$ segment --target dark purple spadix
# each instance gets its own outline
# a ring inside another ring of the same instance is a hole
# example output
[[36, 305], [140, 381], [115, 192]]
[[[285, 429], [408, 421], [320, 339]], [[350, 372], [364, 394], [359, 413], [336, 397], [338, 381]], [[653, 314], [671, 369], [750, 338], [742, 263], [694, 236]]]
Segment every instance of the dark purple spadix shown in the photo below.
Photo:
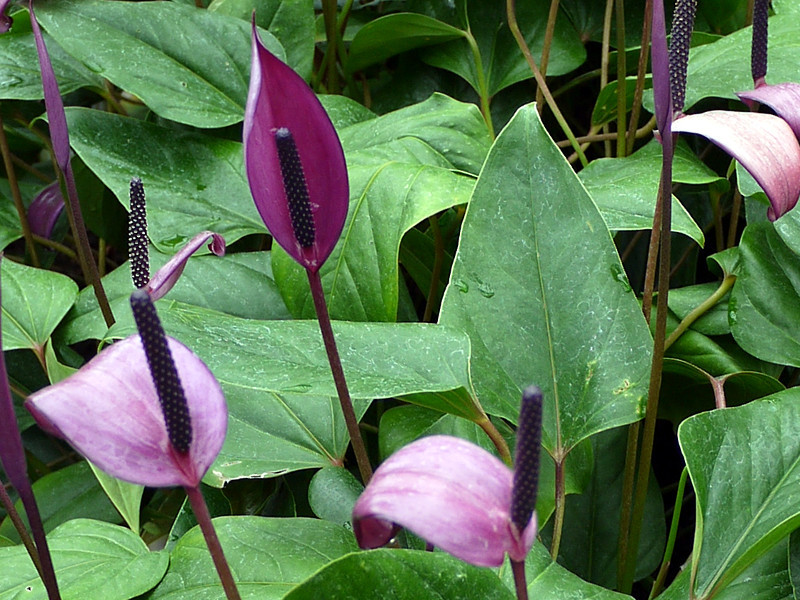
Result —
[[669, 52], [670, 76], [673, 111], [677, 115], [683, 111], [685, 96], [688, 60], [695, 15], [698, 0], [677, 0], [674, 11]]
[[150, 279], [145, 193], [141, 179], [137, 177], [132, 179], [130, 183], [130, 208], [128, 224], [128, 236], [129, 256], [132, 280], [135, 288], [141, 288], [147, 285]]
[[511, 506], [511, 521], [516, 527], [518, 531], [523, 531], [528, 524], [535, 507], [538, 490], [539, 467], [542, 427], [542, 391], [536, 386], [530, 386], [524, 389], [521, 406], [517, 434], [514, 471]]
[[751, 70], [755, 88], [765, 83], [765, 78], [767, 71], [768, 49], [768, 20], [769, 0], [755, 0], [753, 6], [752, 31], [751, 62]]
[[288, 128], [283, 127], [276, 130], [274, 135], [286, 197], [288, 202], [292, 228], [296, 238], [301, 247], [308, 248], [313, 246], [315, 239], [315, 230], [308, 190], [303, 168], [293, 136]]
[[135, 321], [141, 338], [148, 364], [164, 415], [168, 436], [171, 444], [179, 453], [188, 453], [192, 440], [192, 429], [188, 406], [182, 385], [159, 318], [154, 305], [146, 291], [138, 290], [131, 295], [130, 302]]

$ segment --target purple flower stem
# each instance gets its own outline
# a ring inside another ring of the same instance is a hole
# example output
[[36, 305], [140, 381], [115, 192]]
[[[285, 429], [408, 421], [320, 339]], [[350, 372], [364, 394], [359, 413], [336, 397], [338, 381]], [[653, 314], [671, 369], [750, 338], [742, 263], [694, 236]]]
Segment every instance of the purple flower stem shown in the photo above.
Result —
[[372, 470], [353, 407], [332, 329], [321, 280], [318, 272], [307, 268], [307, 273], [316, 312], [326, 351], [345, 420], [363, 483], [367, 486], [372, 476]]
[[6, 491], [4, 483], [0, 482], [0, 503], [6, 511], [30, 557], [37, 571], [42, 579], [44, 579], [41, 563], [36, 548], [32, 539], [28, 533], [24, 523], [15, 508], [14, 504]]
[[229, 600], [240, 600], [239, 593], [215, 530], [204, 498], [198, 486], [185, 486], [185, 490], [193, 511], [204, 537], [227, 598]]
[[520, 600], [528, 600], [528, 595], [525, 571], [525, 566], [524, 561], [516, 561], [512, 559], [509, 559], [514, 577], [517, 599]]
[[24, 204], [20, 192], [15, 170], [12, 162], [10, 150], [4, 128], [4, 123], [0, 116], [0, 153], [2, 153], [3, 160], [8, 179], [9, 185], [20, 223], [27, 250], [30, 256], [33, 266], [38, 267], [40, 263]]

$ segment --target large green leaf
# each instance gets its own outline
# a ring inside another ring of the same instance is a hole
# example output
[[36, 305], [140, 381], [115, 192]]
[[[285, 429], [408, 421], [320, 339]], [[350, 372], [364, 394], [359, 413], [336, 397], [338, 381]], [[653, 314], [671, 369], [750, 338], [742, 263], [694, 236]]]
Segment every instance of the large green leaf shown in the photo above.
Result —
[[770, 222], [749, 224], [743, 233], [740, 245], [739, 274], [733, 289], [729, 306], [729, 317], [732, 334], [739, 345], [749, 353], [764, 360], [787, 365], [800, 366], [800, 257], [785, 244]]
[[472, 375], [476, 391], [486, 411], [516, 421], [522, 389], [534, 382], [543, 389], [545, 399], [543, 440], [548, 451], [561, 456], [591, 434], [640, 419], [649, 373], [651, 339], [602, 217], [564, 157], [545, 131], [533, 104], [520, 109], [496, 141], [479, 178], [465, 218], [450, 284], [446, 292], [439, 322], [465, 330], [472, 340]]
[[147, 198], [150, 238], [159, 250], [172, 254], [198, 232], [212, 230], [222, 235], [229, 244], [246, 235], [266, 231], [253, 202], [245, 177], [241, 144], [208, 136], [199, 132], [183, 131], [95, 110], [75, 108], [67, 110], [71, 144], [82, 160], [111, 190], [124, 206], [128, 206], [130, 180], [134, 177], [142, 178]]
[[[287, 591], [330, 562], [357, 548], [352, 533], [344, 528], [325, 521], [299, 518], [286, 519], [241, 516], [216, 518], [213, 522], [238, 588], [243, 598], [256, 598], [263, 600], [283, 598]], [[195, 527], [182, 537], [171, 553], [170, 567], [163, 580], [151, 595], [151, 599], [188, 600], [223, 598], [221, 585], [200, 529]]]
[[[486, 128], [476, 108], [436, 94], [426, 102], [342, 129], [340, 133], [347, 157], [350, 182], [350, 210], [341, 239], [320, 271], [332, 318], [350, 320], [393, 321], [397, 318], [398, 298], [398, 256], [402, 236], [417, 223], [451, 206], [467, 202], [474, 185], [474, 179], [452, 172], [457, 169], [477, 173], [488, 149], [489, 139]], [[273, 250], [273, 270], [289, 310], [297, 317], [312, 317], [314, 310], [305, 271], [280, 249]]]
[[[621, 158], [602, 158], [594, 161], [579, 173], [579, 177], [597, 205], [610, 230], [646, 230], [652, 227], [655, 202], [659, 184], [661, 160], [661, 146], [655, 140], [651, 142], [630, 156]], [[707, 167], [684, 145], [679, 144], [676, 149], [673, 171], [673, 181], [692, 184], [707, 184], [721, 179]], [[673, 195], [673, 231], [681, 233], [693, 239], [700, 245], [704, 245], [704, 236], [701, 230], [678, 200]]]
[[[126, 600], [139, 596], [152, 588], [161, 580], [169, 562], [169, 555], [165, 552], [151, 552], [137, 534], [127, 529], [98, 521], [80, 519], [67, 522], [47, 536], [60, 589], [63, 598], [101, 598], [105, 600]], [[47, 600], [47, 594], [36, 570], [23, 546], [0, 548], [0, 600], [10, 600], [24, 597], [31, 600]]]
[[[157, 304], [166, 332], [191, 348], [207, 364], [222, 385], [229, 407], [229, 427], [225, 445], [204, 481], [218, 487], [232, 479], [247, 477], [269, 477], [293, 470], [326, 466], [343, 458], [348, 441], [318, 324], [314, 321], [260, 321], [239, 318], [163, 299]], [[470, 388], [468, 369], [469, 341], [463, 333], [442, 326], [418, 324], [337, 323], [333, 326], [352, 397], [359, 401], [356, 412], [363, 413], [371, 399], [413, 395], [413, 401], [474, 419], [480, 415], [466, 390]], [[117, 338], [134, 332], [131, 315], [123, 313], [109, 335]]]
[[31, 349], [43, 358], [44, 345], [59, 323], [72, 305], [78, 293], [77, 285], [69, 278], [58, 273], [21, 265], [5, 258], [2, 262], [0, 282], [2, 286], [2, 328], [3, 350], [24, 349]]
[[[686, 104], [687, 109], [703, 98], [714, 97], [736, 99], [735, 92], [745, 91], [753, 88], [752, 76], [749, 68], [752, 36], [752, 27], [747, 27], [710, 44], [691, 50], [687, 75]], [[800, 55], [797, 50], [800, 37], [800, 23], [794, 14], [779, 14], [769, 19], [769, 66], [768, 79], [770, 83], [789, 81], [798, 81], [800, 72]]]
[[[221, 258], [213, 255], [195, 256], [188, 261], [179, 280], [165, 298], [246, 318], [268, 320], [289, 318], [289, 314], [272, 278], [270, 252], [234, 253]], [[108, 331], [92, 289], [84, 287], [59, 330], [56, 338], [67, 345], [88, 339], [102, 339]], [[101, 279], [115, 314], [124, 315], [128, 313], [129, 298], [133, 288], [130, 272], [130, 266], [127, 262]], [[150, 249], [150, 269], [153, 274], [172, 257]]]
[[796, 433], [800, 417], [800, 391], [791, 389], [741, 407], [712, 411], [689, 418], [679, 426], [678, 436], [697, 498], [697, 530], [693, 555], [696, 569], [695, 590], [698, 598], [706, 598], [716, 590], [727, 585], [800, 524], [800, 438]]
[[[138, 97], [159, 116], [198, 127], [221, 127], [243, 121], [249, 79], [251, 44], [251, 27], [246, 21], [172, 2], [107, 2], [100, 0], [66, 0], [37, 4], [36, 15], [46, 29], [66, 51], [81, 61], [92, 71]], [[283, 56], [282, 48], [274, 37], [262, 31], [262, 39], [272, 52]]]
[[492, 571], [467, 564], [445, 553], [410, 550], [381, 549], [373, 551], [349, 554], [327, 566], [285, 596], [286, 600], [359, 600], [369, 598], [381, 598], [395, 600], [474, 600], [512, 600], [514, 596]]
[[[506, 23], [506, 5], [501, 2], [482, 2], [478, 0], [467, 0], [465, 14], [461, 13], [461, 19], [469, 23], [479, 51], [488, 93], [490, 97], [512, 84], [534, 77]], [[586, 53], [579, 36], [563, 13], [557, 18], [550, 47], [550, 56], [547, 71], [548, 75], [562, 75], [579, 67], [585, 61]], [[423, 58], [430, 64], [453, 72], [464, 78], [476, 91], [480, 89], [480, 81], [473, 54], [466, 40], [457, 40], [428, 50]], [[550, 4], [549, 0], [528, 0], [517, 4], [516, 10], [519, 26], [534, 57], [541, 57]], [[462, 4], [458, 3], [459, 11]]]
[[[13, 30], [0, 36], [0, 100], [39, 100], [43, 98], [43, 92], [38, 60], [32, 32], [23, 19], [18, 17]], [[102, 88], [102, 78], [93, 73], [67, 54], [49, 35], [45, 35], [45, 40], [61, 93], [68, 93], [82, 87]]]

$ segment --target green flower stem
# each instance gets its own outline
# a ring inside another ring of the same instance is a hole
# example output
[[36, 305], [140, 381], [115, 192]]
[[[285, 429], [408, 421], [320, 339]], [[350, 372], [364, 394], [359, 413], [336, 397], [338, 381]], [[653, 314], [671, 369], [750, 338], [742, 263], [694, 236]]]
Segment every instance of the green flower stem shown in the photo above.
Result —
[[325, 347], [343, 414], [364, 486], [368, 484], [372, 476], [372, 470], [364, 443], [353, 407], [332, 328], [321, 280], [318, 271], [307, 270], [308, 277], [314, 304]]
[[432, 267], [430, 284], [422, 321], [425, 322], [432, 322], [433, 309], [436, 304], [436, 300], [444, 257], [444, 243], [438, 220], [438, 214], [429, 218], [432, 233], [433, 233], [435, 252], [434, 259], [434, 263]]
[[[549, 58], [559, 6], [559, 0], [551, 0], [543, 43], [543, 47], [539, 65], [542, 76], [546, 79]], [[537, 105], [540, 113], [543, 100], [543, 90], [537, 87], [536, 98]]]
[[676, 328], [665, 341], [665, 350], [669, 348], [697, 319], [713, 307], [729, 292], [736, 280], [736, 275], [727, 274], [716, 291], [707, 299], [690, 312], [679, 324]]
[[584, 167], [588, 165], [588, 161], [580, 145], [577, 141], [574, 135], [551, 94], [544, 78], [539, 70], [533, 57], [521, 32], [516, 18], [515, 7], [515, 0], [507, 0], [507, 18], [509, 27], [519, 47], [527, 61], [537, 83], [542, 92], [547, 103], [562, 130], [569, 140], [573, 148], [578, 155]]
[[559, 552], [564, 522], [566, 493], [565, 490], [565, 479], [564, 462], [567, 458], [562, 456], [560, 460], [555, 460], [555, 508], [553, 534], [550, 551], [552, 560], [556, 560]]
[[476, 71], [477, 81], [479, 89], [477, 90], [480, 100], [480, 109], [488, 128], [491, 138], [495, 138], [490, 109], [490, 99], [486, 80], [479, 48], [475, 39], [469, 28], [463, 33], [472, 53]]
[[[645, 417], [642, 432], [641, 452], [639, 457], [627, 555], [625, 559], [624, 576], [620, 584], [620, 592], [629, 593], [632, 587], [636, 564], [636, 554], [642, 529], [646, 496], [651, 467], [656, 423], [665, 349], [670, 271], [671, 241], [671, 192], [673, 152], [663, 152], [657, 210], [657, 214], [654, 220], [654, 235], [657, 221], [659, 225], [659, 256], [658, 267], [659, 273], [656, 322], [649, 388]], [[648, 256], [648, 268], [655, 265], [655, 260]]]
[[33, 563], [40, 577], [44, 580], [42, 567], [37, 550], [22, 520], [6, 490], [4, 484], [0, 481], [0, 503], [3, 507], [15, 528]]
[[203, 534], [226, 596], [227, 600], [240, 600], [240, 596], [214, 527], [204, 498], [198, 486], [192, 487], [186, 486], [185, 490], [194, 514]]
[[617, 49], [617, 157], [623, 157], [627, 155], [627, 133], [626, 126], [627, 102], [626, 77], [627, 73], [625, 49], [625, 31], [624, 0], [616, 0]]
[[505, 440], [495, 426], [487, 416], [480, 420], [475, 422], [487, 435], [495, 446], [502, 460], [510, 467], [514, 464], [509, 447]]
[[671, 523], [665, 551], [661, 566], [651, 589], [648, 600], [652, 600], [661, 592], [671, 560], [678, 529], [679, 522], [684, 498], [684, 494], [688, 473], [688, 469], [684, 467], [679, 481]]
[[517, 600], [528, 600], [528, 595], [525, 571], [525, 565], [524, 561], [517, 561], [510, 559], [512, 571], [514, 577]]
[[11, 193], [17, 213], [28, 253], [30, 256], [33, 266], [39, 267], [40, 263], [24, 205], [22, 199], [15, 170], [13, 164], [10, 150], [4, 128], [4, 123], [0, 116], [0, 147]]

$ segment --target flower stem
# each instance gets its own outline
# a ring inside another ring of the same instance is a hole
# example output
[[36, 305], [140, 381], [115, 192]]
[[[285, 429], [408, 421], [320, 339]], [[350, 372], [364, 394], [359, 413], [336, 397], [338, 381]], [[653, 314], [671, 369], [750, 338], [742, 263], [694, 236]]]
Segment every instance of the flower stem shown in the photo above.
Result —
[[[549, 59], [557, 16], [559, 8], [559, 0], [551, 0], [543, 43], [543, 47], [540, 62], [540, 70], [543, 77], [546, 78]], [[541, 105], [543, 101], [543, 90], [537, 86], [536, 100], [537, 106], [541, 114]]]
[[625, 33], [624, 0], [616, 0], [617, 50], [617, 157], [623, 157], [627, 155], [627, 133], [626, 129], [627, 99], [627, 93], [626, 89], [627, 83], [626, 77], [627, 73], [625, 49]]
[[505, 440], [495, 426], [487, 416], [480, 420], [475, 422], [487, 435], [495, 446], [501, 458], [507, 465], [511, 466], [513, 462], [510, 450]]
[[563, 531], [566, 495], [565, 490], [565, 485], [564, 456], [560, 460], [555, 460], [555, 509], [553, 534], [550, 551], [552, 560], [557, 560]]
[[227, 600], [240, 600], [240, 596], [214, 527], [204, 498], [198, 486], [185, 486], [185, 490], [194, 514], [203, 534], [226, 596]]
[[41, 569], [41, 577], [50, 600], [60, 600], [60, 594], [54, 568], [49, 550], [43, 525], [33, 493], [32, 488], [29, 484], [17, 487], [17, 491], [23, 503], [39, 556]]
[[340, 403], [363, 483], [367, 485], [372, 476], [372, 470], [364, 443], [353, 407], [332, 328], [321, 280], [318, 272], [307, 269], [307, 273], [316, 312], [325, 347]]
[[35, 546], [19, 514], [16, 510], [12, 501], [5, 489], [5, 485], [0, 482], [0, 505], [2, 505], [15, 528], [33, 563], [40, 577], [44, 580], [42, 566]]
[[438, 215], [433, 215], [429, 220], [433, 235], [435, 252], [434, 257], [434, 262], [432, 267], [430, 284], [422, 321], [425, 322], [431, 322], [433, 313], [434, 305], [436, 305], [439, 284], [444, 258], [444, 240], [439, 226]]
[[713, 294], [694, 309], [684, 318], [670, 335], [665, 342], [665, 350], [669, 348], [695, 321], [719, 302], [728, 292], [732, 287], [736, 279], [735, 275], [728, 274], [724, 278], [719, 287]]
[[688, 469], [684, 467], [679, 480], [677, 492], [669, 534], [662, 563], [649, 595], [649, 600], [651, 600], [659, 594], [663, 586], [671, 560], [678, 528], [684, 497], [684, 492], [688, 473]]
[[528, 596], [524, 561], [517, 561], [510, 559], [512, 570], [514, 577], [517, 599], [520, 600], [528, 600]]
[[491, 139], [495, 139], [495, 134], [491, 117], [489, 93], [479, 48], [476, 41], [469, 28], [464, 33], [465, 38], [469, 46], [472, 53], [476, 71], [477, 84], [479, 89], [477, 90], [480, 100], [480, 109], [486, 123]]
[[11, 157], [11, 154], [4, 128], [4, 123], [0, 116], [0, 147], [11, 193], [18, 216], [26, 246], [32, 262], [33, 266], [38, 267], [40, 263], [27, 216], [21, 195], [16, 174]]

